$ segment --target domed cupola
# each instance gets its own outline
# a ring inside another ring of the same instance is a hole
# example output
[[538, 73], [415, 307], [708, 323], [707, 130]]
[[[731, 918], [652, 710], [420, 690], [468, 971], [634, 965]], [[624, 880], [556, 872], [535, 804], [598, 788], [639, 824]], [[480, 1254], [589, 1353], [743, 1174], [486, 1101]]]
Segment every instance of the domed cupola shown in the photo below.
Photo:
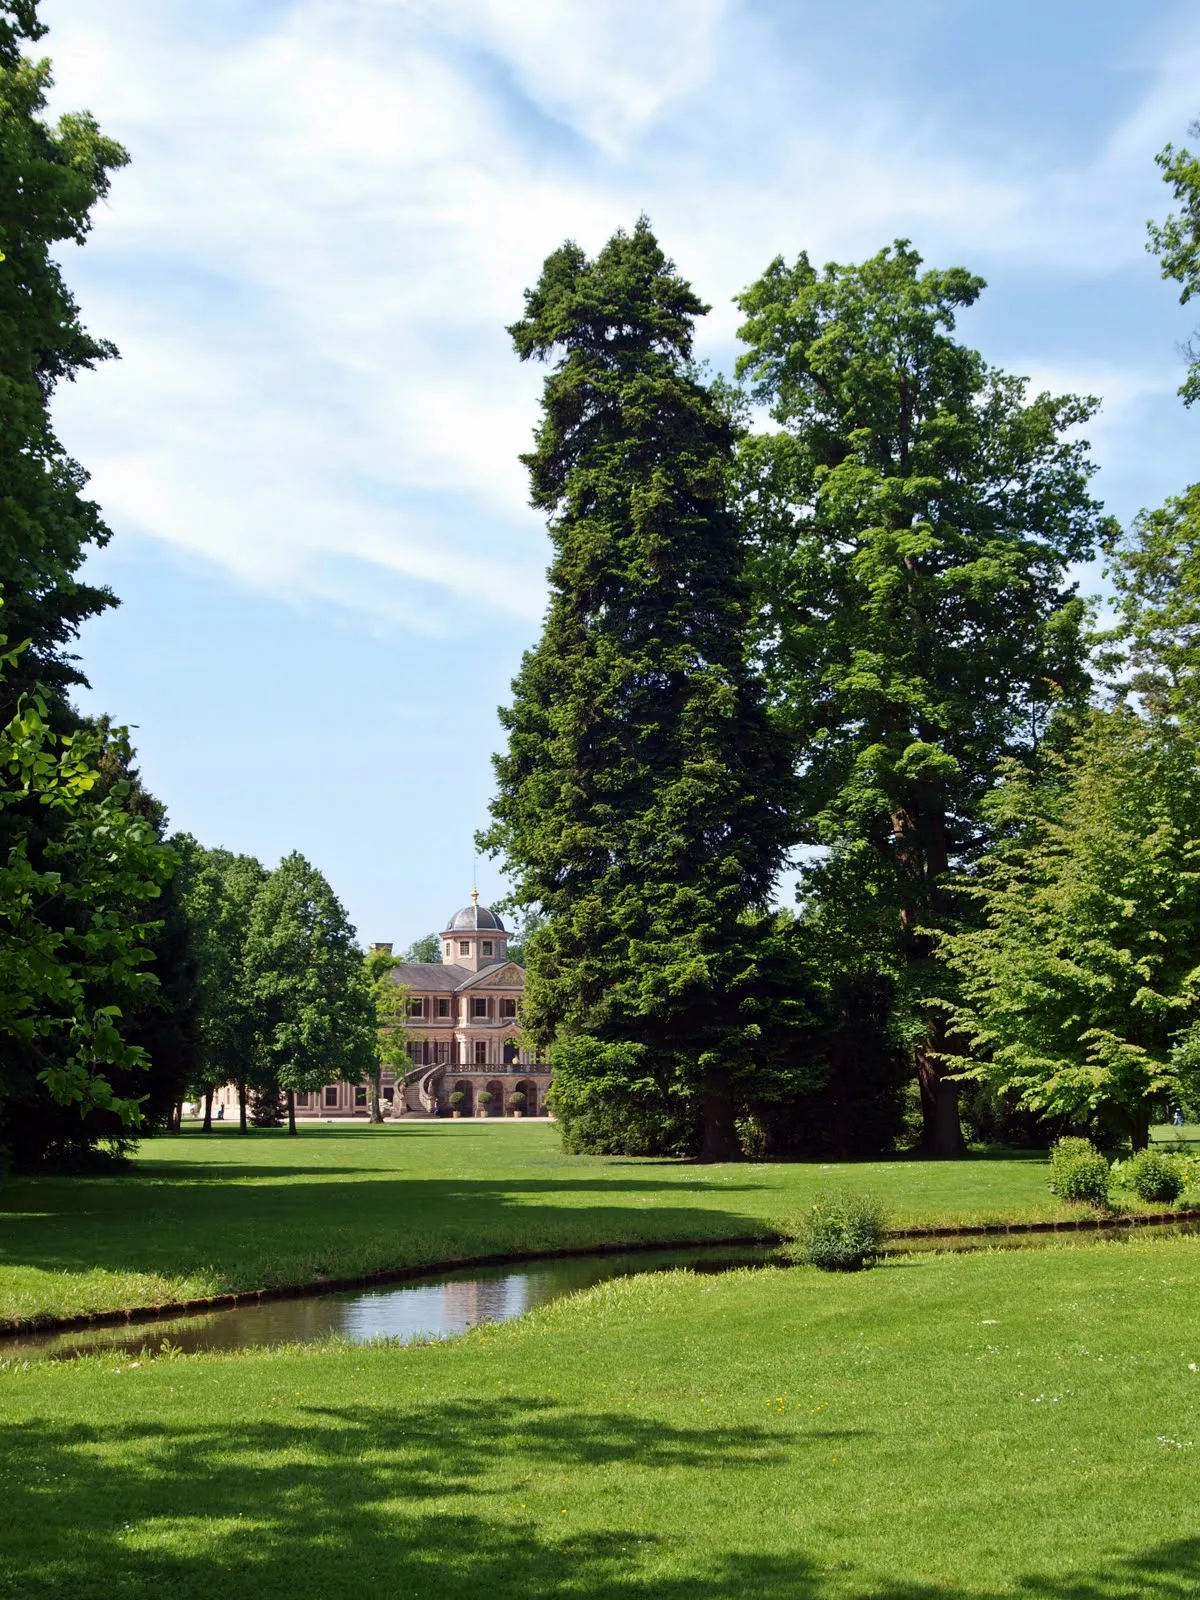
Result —
[[445, 961], [475, 971], [506, 959], [508, 935], [500, 918], [488, 908], [479, 903], [478, 891], [472, 889], [471, 904], [456, 911], [443, 933], [443, 957]]

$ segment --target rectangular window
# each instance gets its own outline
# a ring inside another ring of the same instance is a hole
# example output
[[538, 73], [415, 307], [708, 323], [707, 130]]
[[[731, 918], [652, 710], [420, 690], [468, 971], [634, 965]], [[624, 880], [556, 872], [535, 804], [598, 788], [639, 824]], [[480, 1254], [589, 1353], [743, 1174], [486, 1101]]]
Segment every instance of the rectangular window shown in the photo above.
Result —
[[435, 1060], [436, 1064], [446, 1064], [449, 1060], [449, 1041], [439, 1041], [436, 1045], [436, 1053]]
[[474, 1047], [474, 1063], [477, 1065], [487, 1065], [487, 1045], [486, 1041], [476, 1041]]
[[356, 1107], [365, 1107], [367, 1103], [367, 1090], [365, 1086], [356, 1086], [354, 1093], [354, 1103]]
[[338, 1103], [338, 1090], [336, 1085], [325, 1086], [324, 1095], [324, 1103], [327, 1108], [336, 1107]]
[[439, 1018], [446, 1018], [450, 1016], [450, 1002], [449, 998], [439, 998], [437, 1002], [437, 1014]]
[[452, 945], [450, 941], [446, 941], [444, 949], [444, 953], [446, 961], [450, 961], [452, 954]]
[[410, 1018], [423, 1018], [425, 1002], [423, 998], [415, 998], [409, 1000], [409, 1011], [408, 1013]]
[[482, 954], [489, 957], [493, 954], [494, 946], [493, 941], [486, 940], [481, 942]]
[[459, 940], [459, 955], [470, 955], [470, 942], [467, 940]]
[[298, 1107], [307, 1109], [309, 1105], [309, 1093], [306, 1091], [302, 1091], [297, 1094], [296, 1101]]
[[517, 1003], [515, 999], [511, 998], [501, 998], [501, 1017], [504, 1019], [515, 1019], [517, 1012]]
[[393, 1103], [395, 1095], [395, 1088], [392, 1084], [383, 1088], [383, 1097], [386, 1102]]
[[407, 1052], [410, 1060], [414, 1066], [423, 1064], [423, 1042], [410, 1042], [407, 1046]]
[[487, 999], [475, 997], [473, 1001], [473, 1015], [477, 1018], [486, 1018], [487, 1014]]

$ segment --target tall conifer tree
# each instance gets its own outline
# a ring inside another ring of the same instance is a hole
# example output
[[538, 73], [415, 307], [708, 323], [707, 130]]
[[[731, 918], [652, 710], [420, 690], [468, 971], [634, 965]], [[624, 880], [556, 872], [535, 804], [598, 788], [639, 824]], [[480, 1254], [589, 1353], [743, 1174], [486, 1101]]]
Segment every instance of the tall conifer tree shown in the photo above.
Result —
[[550, 514], [550, 605], [541, 641], [525, 657], [503, 722], [509, 733], [486, 846], [503, 854], [520, 903], [542, 909], [549, 921], [528, 943], [525, 1021], [536, 1041], [554, 1051], [557, 1107], [568, 1137], [586, 1145], [601, 1106], [608, 1144], [647, 1144], [646, 1124], [685, 1126], [711, 1159], [732, 1155], [738, 1087], [754, 1069], [757, 909], [765, 905], [786, 852], [791, 828], [789, 758], [771, 728], [747, 660], [748, 605], [741, 538], [725, 497], [735, 431], [692, 365], [693, 320], [707, 310], [662, 251], [644, 218], [630, 234], [618, 232], [592, 261], [572, 242], [550, 255], [511, 334], [521, 359], [553, 360], [534, 449], [527, 457], [534, 505]]

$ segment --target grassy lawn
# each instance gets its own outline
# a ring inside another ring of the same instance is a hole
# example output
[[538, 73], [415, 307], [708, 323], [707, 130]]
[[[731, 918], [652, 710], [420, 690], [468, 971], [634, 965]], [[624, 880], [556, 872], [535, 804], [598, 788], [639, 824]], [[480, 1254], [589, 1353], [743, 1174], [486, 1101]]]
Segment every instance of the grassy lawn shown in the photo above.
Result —
[[776, 1269], [710, 1278], [681, 1273], [613, 1282], [504, 1326], [429, 1347], [334, 1347], [143, 1361], [113, 1357], [0, 1371], [0, 1463], [6, 1503], [0, 1594], [27, 1597], [275, 1597], [577, 1597], [581, 1600], [967, 1600], [1183, 1600], [1200, 1592], [1200, 1239], [1138, 1239], [1118, 1244], [1057, 1244], [1038, 1252], [902, 1258], [852, 1278]]
[[113, 1307], [142, 1306], [244, 1288], [349, 1275], [387, 1266], [435, 1263], [492, 1254], [658, 1241], [717, 1240], [785, 1227], [823, 1186], [869, 1188], [886, 1202], [896, 1224], [994, 1221], [1072, 1215], [1047, 1192], [1047, 1163], [1039, 1157], [930, 1163], [901, 1160], [848, 1166], [805, 1164], [697, 1166], [665, 1161], [565, 1157], [552, 1124], [494, 1121], [305, 1127], [295, 1139], [275, 1130], [244, 1137], [232, 1129], [146, 1141], [132, 1173], [113, 1177], [12, 1179], [0, 1191], [0, 1323], [14, 1323]]

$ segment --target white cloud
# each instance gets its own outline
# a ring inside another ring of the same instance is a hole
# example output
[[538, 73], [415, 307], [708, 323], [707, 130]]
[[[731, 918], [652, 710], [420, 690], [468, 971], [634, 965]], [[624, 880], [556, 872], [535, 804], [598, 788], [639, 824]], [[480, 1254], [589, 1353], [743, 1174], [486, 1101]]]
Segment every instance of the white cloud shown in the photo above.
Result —
[[[121, 345], [125, 361], [63, 392], [59, 421], [113, 521], [205, 557], [282, 596], [316, 598], [433, 628], [475, 611], [529, 620], [540, 612], [545, 545], [516, 456], [530, 438], [540, 373], [517, 364], [504, 331], [545, 253], [568, 234], [592, 248], [645, 207], [679, 262], [714, 305], [703, 345], [719, 351], [738, 322], [729, 300], [778, 250], [848, 255], [875, 248], [896, 232], [918, 232], [930, 257], [984, 249], [1053, 270], [1105, 271], [1140, 254], [1152, 149], [1187, 116], [1198, 55], [1187, 37], [1163, 43], [1161, 68], [1142, 101], [1082, 168], [1026, 170], [959, 154], [932, 110], [918, 116], [897, 90], [864, 98], [774, 51], [770, 28], [733, 0], [302, 0], [270, 6], [235, 0], [201, 17], [190, 0], [48, 0], [61, 105], [88, 104], [133, 153], [83, 259], [69, 262], [91, 324]], [[1135, 410], [1140, 376], [1109, 367], [1097, 374], [1110, 401], [1105, 426]]]

